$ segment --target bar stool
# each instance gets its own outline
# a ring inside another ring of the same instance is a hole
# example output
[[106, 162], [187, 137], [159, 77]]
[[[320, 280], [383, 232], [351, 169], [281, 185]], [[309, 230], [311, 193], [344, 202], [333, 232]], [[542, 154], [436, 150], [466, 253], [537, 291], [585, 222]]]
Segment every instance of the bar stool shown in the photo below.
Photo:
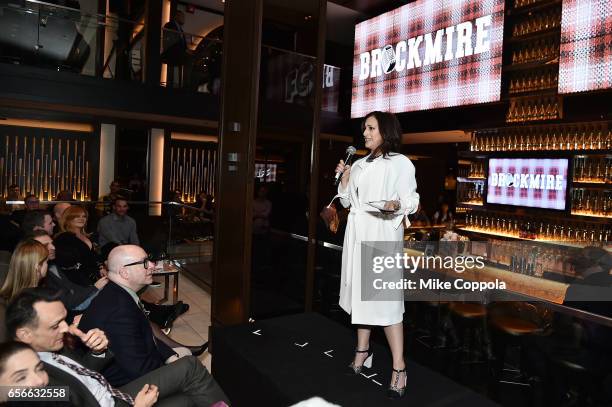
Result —
[[[543, 335], [547, 333], [551, 325], [552, 319], [552, 312], [544, 307], [525, 302], [493, 303], [489, 309], [489, 321], [492, 328], [494, 352], [496, 360], [494, 374], [498, 382], [517, 385], [530, 386], [522, 380], [525, 376], [521, 368], [520, 359], [518, 369], [506, 369], [505, 364], [508, 346], [518, 346], [521, 357], [523, 352], [523, 340], [526, 336], [533, 335]], [[515, 376], [507, 380], [501, 377], [504, 370], [516, 372]]]
[[487, 309], [485, 305], [479, 303], [467, 302], [452, 302], [449, 306], [451, 313], [459, 334], [461, 350], [467, 358], [461, 361], [462, 364], [471, 363], [484, 363], [487, 359], [480, 358], [483, 354], [487, 354], [486, 348], [487, 342], [486, 323]]
[[448, 301], [425, 301], [421, 303], [423, 311], [426, 328], [417, 330], [416, 341], [431, 349], [443, 349], [447, 348], [447, 339], [444, 330], [444, 320], [448, 311]]

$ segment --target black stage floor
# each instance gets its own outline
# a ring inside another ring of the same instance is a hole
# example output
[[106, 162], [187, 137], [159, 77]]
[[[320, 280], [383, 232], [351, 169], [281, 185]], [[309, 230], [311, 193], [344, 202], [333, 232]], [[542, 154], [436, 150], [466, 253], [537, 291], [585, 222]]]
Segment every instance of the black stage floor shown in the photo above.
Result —
[[373, 343], [374, 361], [372, 369], [365, 369], [361, 376], [346, 375], [355, 344], [355, 333], [341, 325], [315, 313], [306, 313], [258, 321], [254, 323], [230, 327], [214, 328], [212, 334], [213, 355], [212, 368], [215, 377], [235, 406], [287, 406], [314, 396], [322, 397], [328, 401], [345, 407], [362, 406], [406, 406], [433, 407], [458, 406], [481, 407], [498, 405], [479, 394], [431, 370], [412, 361], [407, 361], [408, 381], [407, 394], [402, 400], [388, 400], [385, 394], [391, 376], [391, 358], [388, 349]]

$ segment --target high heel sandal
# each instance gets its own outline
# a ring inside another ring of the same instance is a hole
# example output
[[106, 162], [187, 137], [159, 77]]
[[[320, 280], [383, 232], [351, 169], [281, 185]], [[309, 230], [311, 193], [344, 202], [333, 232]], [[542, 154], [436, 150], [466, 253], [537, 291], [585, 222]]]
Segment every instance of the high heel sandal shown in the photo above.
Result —
[[359, 366], [355, 366], [354, 361], [350, 363], [349, 367], [353, 370], [349, 373], [357, 375], [361, 373], [363, 367], [370, 368], [372, 367], [373, 357], [373, 353], [374, 352], [369, 349], [365, 350], [360, 350], [356, 349], [354, 353], [367, 353], [368, 355], [364, 361], [363, 364]]
[[[402, 398], [405, 394], [406, 387], [407, 381], [406, 368], [400, 370], [392, 369], [396, 373], [396, 377], [393, 384], [389, 388], [387, 391], [387, 396], [392, 399], [397, 399]], [[405, 380], [404, 382], [404, 386], [401, 388], [398, 387], [400, 378], [403, 372]]]

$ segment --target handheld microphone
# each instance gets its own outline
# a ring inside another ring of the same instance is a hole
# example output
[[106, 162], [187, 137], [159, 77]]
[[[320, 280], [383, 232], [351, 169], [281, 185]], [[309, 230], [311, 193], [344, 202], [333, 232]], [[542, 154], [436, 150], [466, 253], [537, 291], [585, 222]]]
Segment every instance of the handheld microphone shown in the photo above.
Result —
[[[350, 161], [352, 157], [356, 152], [356, 148], [353, 146], [349, 146], [346, 150], [347, 155], [345, 161], [344, 159], [345, 165], [349, 165]], [[334, 184], [334, 186], [338, 186], [338, 185], [343, 174], [343, 172], [338, 172], [335, 177]]]

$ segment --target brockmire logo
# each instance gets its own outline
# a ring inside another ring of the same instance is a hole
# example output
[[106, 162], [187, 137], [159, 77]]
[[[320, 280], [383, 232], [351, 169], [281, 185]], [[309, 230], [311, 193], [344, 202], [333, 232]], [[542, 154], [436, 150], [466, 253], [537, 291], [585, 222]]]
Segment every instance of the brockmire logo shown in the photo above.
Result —
[[365, 80], [369, 78], [374, 78], [397, 71], [410, 70], [487, 52], [490, 50], [492, 15], [490, 14], [475, 19], [440, 29], [435, 32], [428, 33], [400, 41], [393, 45], [389, 45], [359, 54], [360, 61], [359, 80]]

